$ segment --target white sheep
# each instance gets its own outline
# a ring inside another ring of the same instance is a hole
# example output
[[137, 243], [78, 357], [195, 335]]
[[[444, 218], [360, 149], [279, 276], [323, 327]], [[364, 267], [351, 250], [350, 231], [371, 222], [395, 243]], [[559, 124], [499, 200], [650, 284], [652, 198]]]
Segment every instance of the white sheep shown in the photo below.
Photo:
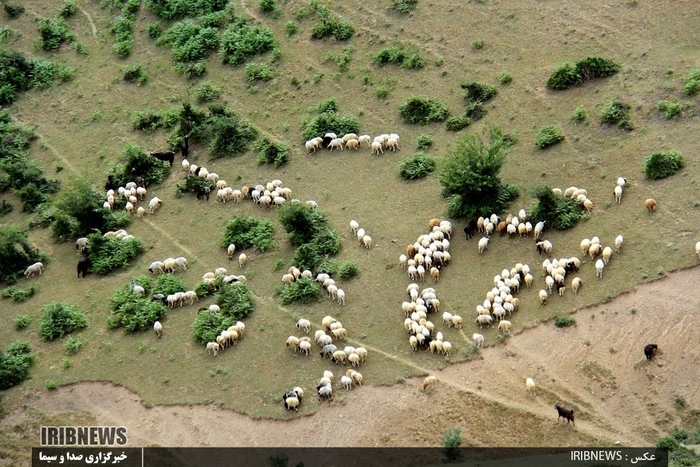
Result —
[[510, 321], [506, 320], [501, 320], [498, 325], [498, 329], [499, 331], [503, 331], [509, 334], [510, 334], [511, 329], [512, 325]]
[[353, 220], [351, 220], [350, 223], [350, 227], [353, 233], [353, 234], [357, 235], [359, 228], [359, 224], [357, 221]]
[[425, 378], [422, 384], [422, 390], [425, 391], [435, 385], [438, 381], [436, 377], [431, 375]]
[[365, 248], [370, 249], [372, 244], [372, 240], [370, 236], [368, 235], [364, 235], [362, 238], [362, 244], [363, 244]]
[[195, 302], [193, 301], [198, 301], [198, 297], [195, 291], [194, 290], [190, 290], [185, 292], [185, 298], [189, 300], [190, 302], [189, 304], [191, 305]]
[[342, 387], [346, 388], [346, 390], [350, 390], [352, 386], [353, 380], [349, 376], [343, 375], [340, 380]]
[[485, 339], [483, 335], [482, 334], [474, 333], [472, 337], [475, 347], [479, 348], [483, 348], [484, 343]]
[[228, 245], [227, 250], [229, 260], [232, 260], [235, 252], [236, 251], [236, 247], [235, 244], [232, 243]]
[[77, 239], [75, 245], [77, 250], [84, 250], [86, 247], [87, 249], [88, 242], [88, 238], [84, 237]]
[[605, 264], [603, 260], [602, 259], [598, 259], [595, 264], [596, 270], [596, 275], [597, 277], [602, 279], [603, 275], [603, 270], [605, 266]]
[[343, 306], [345, 305], [345, 292], [341, 289], [337, 289], [336, 294], [338, 303]]
[[154, 274], [157, 272], [164, 273], [163, 267], [164, 263], [160, 261], [156, 261], [152, 262], [148, 269], [148, 271]]
[[549, 294], [548, 294], [547, 290], [542, 289], [542, 290], [539, 291], [539, 298], [540, 302], [542, 305], [546, 305], [546, 302]]
[[334, 138], [329, 142], [328, 147], [329, 151], [331, 151], [335, 148], [339, 148], [342, 152], [343, 150], [343, 142], [342, 138]]
[[379, 155], [380, 153], [383, 154], [383, 150], [381, 142], [374, 140], [371, 144], [371, 152], [374, 156], [374, 154]]
[[370, 146], [371, 142], [371, 137], [372, 136], [364, 134], [366, 135], [361, 135], [358, 137], [358, 141], [360, 145], [360, 147]]
[[239, 256], [239, 266], [240, 268], [244, 268], [247, 262], [247, 255], [244, 254], [246, 253], [241, 253]]
[[608, 246], [603, 249], [602, 256], [603, 260], [606, 265], [608, 264], [611, 257], [613, 251], [611, 247]]
[[700, 259], [700, 241], [698, 241], [695, 245], [695, 251], [699, 259]]
[[185, 173], [189, 171], [190, 169], [190, 164], [188, 160], [187, 159], [183, 159], [182, 162], [182, 168]]
[[149, 213], [152, 214], [162, 205], [162, 200], [161, 200], [157, 197], [153, 197], [149, 202]]
[[615, 250], [616, 252], [620, 252], [624, 239], [622, 235], [618, 235], [615, 239], [614, 243], [615, 245]]
[[622, 186], [618, 185], [616, 185], [614, 189], [614, 195], [616, 203], [620, 204], [623, 191], [623, 190]]
[[321, 146], [317, 139], [314, 139], [316, 138], [306, 141], [305, 145], [307, 152], [307, 154], [312, 152], [315, 153], [317, 149]]
[[310, 355], [311, 347], [311, 343], [308, 341], [303, 340], [305, 341], [300, 341], [299, 346], [299, 353], [303, 352], [308, 356]]
[[156, 334], [159, 338], [162, 336], [162, 329], [163, 329], [162, 325], [159, 321], [155, 321], [154, 326], [154, 330]]
[[621, 176], [617, 178], [616, 184], [617, 186], [624, 187], [627, 183], [627, 179]]
[[572, 281], [572, 287], [575, 294], [577, 294], [579, 289], [583, 283], [582, 279], [578, 278], [580, 277], [575, 277]]
[[178, 268], [182, 270], [187, 270], [187, 259], [184, 257], [177, 257], [179, 258], [175, 258], [175, 263], [177, 267]]
[[134, 293], [141, 295], [145, 295], [145, 289], [141, 286], [137, 284], [136, 284], [134, 280], [131, 280], [130, 283], [133, 294]]
[[485, 249], [487, 249], [490, 238], [487, 236], [481, 238], [478, 243], [478, 247], [479, 255], [483, 253]]
[[44, 266], [42, 262], [37, 262], [27, 267], [24, 273], [25, 278], [31, 277], [32, 276], [38, 272], [40, 276], [44, 270]]
[[305, 319], [301, 319], [300, 318], [296, 324], [296, 328], [299, 330], [304, 330], [307, 335], [310, 331], [310, 328], [311, 324], [309, 320]]
[[220, 345], [216, 342], [208, 342], [206, 345], [207, 353], [210, 354], [213, 352], [215, 357], [220, 349]]
[[534, 380], [532, 378], [528, 377], [526, 380], [526, 389], [529, 394], [534, 397], [536, 396], [536, 395], [535, 391], [536, 387]]

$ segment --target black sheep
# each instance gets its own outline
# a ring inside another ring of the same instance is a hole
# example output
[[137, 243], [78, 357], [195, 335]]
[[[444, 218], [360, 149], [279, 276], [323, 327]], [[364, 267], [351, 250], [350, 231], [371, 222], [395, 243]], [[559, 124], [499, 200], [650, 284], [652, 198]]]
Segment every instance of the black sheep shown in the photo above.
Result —
[[107, 178], [107, 182], [105, 184], [105, 191], [117, 189], [117, 184], [114, 179], [113, 175], [109, 174]]
[[321, 144], [323, 148], [327, 148], [333, 138], [325, 136], [324, 137]]
[[82, 272], [82, 277], [84, 278], [89, 269], [90, 261], [88, 255], [87, 250], [83, 250], [83, 253], [77, 264], [77, 270], [78, 278], [80, 278]]
[[465, 226], [463, 230], [466, 236], [466, 239], [469, 240], [473, 235], [476, 229], [476, 223], [473, 221], [469, 221]]
[[647, 344], [644, 348], [644, 353], [646, 357], [647, 360], [651, 360], [655, 353], [658, 347], [657, 344]]
[[200, 187], [198, 190], [196, 197], [201, 200], [202, 199], [206, 198], [206, 201], [210, 200], [209, 199], [211, 189], [208, 187]]
[[183, 158], [187, 158], [188, 157], [189, 149], [188, 138], [189, 140], [189, 135], [185, 135], [179, 145], [179, 148]]
[[162, 161], [167, 162], [169, 163], [171, 167], [172, 167], [174, 160], [175, 152], [170, 150], [154, 152], [149, 152], [150, 155]]
[[557, 408], [558, 414], [558, 419], [560, 418], [564, 418], [567, 420], [567, 424], [570, 422], [574, 424], [575, 426], [574, 415], [574, 410], [572, 409], [567, 409], [562, 407], [558, 405], [555, 405], [556, 410]]

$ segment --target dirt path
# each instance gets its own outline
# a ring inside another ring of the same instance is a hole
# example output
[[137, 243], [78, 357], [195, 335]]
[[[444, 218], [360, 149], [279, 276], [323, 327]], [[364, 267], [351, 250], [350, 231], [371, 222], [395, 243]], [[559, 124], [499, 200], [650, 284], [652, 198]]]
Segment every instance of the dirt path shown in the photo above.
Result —
[[[575, 327], [558, 329], [550, 323], [526, 330], [508, 340], [507, 345], [487, 348], [481, 352], [483, 359], [450, 366], [436, 375], [440, 382], [428, 393], [421, 392], [422, 377], [389, 387], [364, 386], [349, 392], [338, 390], [333, 401], [312, 415], [287, 421], [258, 420], [215, 406], [166, 406], [144, 407], [138, 397], [128, 389], [104, 383], [84, 383], [59, 389], [27, 404], [28, 408], [50, 414], [84, 410], [95, 417], [95, 424], [127, 426], [130, 445], [197, 446], [418, 446], [439, 445], [445, 428], [460, 426], [466, 445], [512, 446], [517, 445], [584, 445], [591, 442], [599, 444], [650, 445], [673, 426], [682, 414], [677, 404], [682, 399], [688, 408], [700, 407], [700, 394], [696, 389], [700, 381], [700, 314], [687, 311], [700, 309], [700, 293], [687, 294], [683, 306], [667, 306], [676, 302], [678, 290], [693, 290], [700, 279], [700, 267], [672, 273], [607, 303], [578, 311]], [[553, 405], [558, 403], [576, 410], [576, 427], [557, 424]], [[659, 353], [651, 363], [644, 359], [642, 347], [651, 341], [659, 345]], [[3, 420], [0, 425], [19, 423], [27, 412], [18, 409]], [[532, 376], [537, 384], [537, 396], [527, 396], [523, 380]], [[409, 359], [400, 359], [404, 364], [429, 373]], [[398, 358], [375, 348], [369, 349], [390, 358]], [[222, 420], [226, 421], [226, 430], [221, 429]]]

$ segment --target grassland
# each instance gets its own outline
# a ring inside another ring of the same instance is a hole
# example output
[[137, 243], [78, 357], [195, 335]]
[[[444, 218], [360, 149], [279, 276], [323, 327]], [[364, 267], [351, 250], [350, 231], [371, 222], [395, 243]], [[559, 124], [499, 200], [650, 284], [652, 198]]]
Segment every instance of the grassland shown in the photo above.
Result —
[[[492, 1], [459, 4], [445, 0], [421, 2], [411, 16], [392, 13], [389, 1], [331, 3], [331, 12], [348, 19], [358, 33], [348, 42], [309, 40], [314, 19], [301, 20], [296, 34], [286, 37], [285, 27], [308, 2], [293, 0], [281, 3], [277, 20], [260, 13], [254, 1], [235, 2], [236, 10], [268, 25], [280, 42], [279, 74], [268, 83], [248, 83], [244, 68], [224, 65], [216, 54], [208, 60], [205, 78], [223, 90], [221, 97], [245, 119], [291, 148], [290, 161], [280, 169], [258, 164], [255, 153], [210, 161], [207, 147], [193, 144], [189, 160], [218, 173], [234, 187], [280, 178], [300, 200], [315, 200], [342, 234], [343, 248], [337, 259], [354, 261], [362, 271], [356, 279], [338, 282], [348, 295], [346, 308], [325, 300], [310, 306], [283, 306], [276, 292], [282, 273], [274, 268], [279, 260], [287, 267], [293, 254], [275, 214], [252, 205], [197, 201], [193, 196], [175, 198], [179, 158], [169, 179], [148, 191], [165, 202], [156, 214], [134, 222], [128, 231], [143, 240], [146, 252], [130, 270], [78, 280], [75, 276], [76, 253], [73, 244], [53, 244], [47, 230], [31, 230], [30, 241], [51, 256], [44, 275], [28, 281], [36, 286], [36, 295], [21, 304], [3, 301], [0, 315], [6, 323], [22, 313], [33, 317], [31, 326], [18, 331], [12, 326], [0, 327], [0, 349], [18, 338], [29, 340], [37, 357], [30, 380], [7, 392], [4, 402], [11, 407], [45, 393], [46, 379], [62, 385], [87, 380], [112, 381], [135, 390], [148, 404], [214, 403], [258, 417], [292, 417], [279, 408], [282, 390], [297, 384], [310, 388], [330, 362], [293, 354], [282, 345], [300, 316], [319, 324], [324, 315], [331, 314], [346, 324], [350, 342], [370, 349], [369, 361], [361, 370], [367, 383], [384, 386], [464, 359], [475, 327], [471, 316], [498, 272], [517, 261], [529, 263], [536, 272], [541, 261], [531, 240], [493, 238], [485, 255], [477, 255], [476, 240], [465, 241], [457, 220], [451, 250], [453, 260], [436, 286], [443, 309], [463, 315], [465, 331], [443, 330], [455, 349], [450, 359], [410, 350], [400, 307], [408, 280], [397, 261], [405, 246], [426, 230], [429, 218], [445, 216], [446, 208], [435, 175], [407, 183], [398, 176], [398, 159], [414, 153], [417, 136], [430, 133], [436, 142], [426, 152], [440, 161], [461, 133], [446, 132], [444, 124], [405, 125], [397, 109], [409, 96], [421, 94], [444, 101], [454, 116], [464, 110], [461, 82], [483, 81], [496, 85], [502, 72], [510, 73], [513, 82], [498, 86], [498, 96], [486, 103], [487, 116], [462, 131], [481, 135], [488, 124], [518, 135], [502, 172], [503, 181], [519, 185], [522, 194], [510, 211], [531, 206], [530, 191], [539, 185], [586, 188], [596, 207], [590, 218], [568, 232], [546, 232], [557, 258], [577, 254], [580, 240], [597, 234], [607, 246], [620, 232], [626, 237], [622, 253], [613, 256], [602, 280], [597, 280], [591, 262], [583, 260], [581, 293], [551, 298], [545, 307], [538, 305], [536, 289], [521, 291], [521, 311], [512, 319], [516, 331], [552, 317], [609, 299], [667, 271], [694, 264], [693, 246], [698, 237], [700, 160], [696, 148], [698, 98], [683, 95], [681, 77], [699, 64], [698, 33], [689, 27], [700, 19], [686, 4], [626, 2], [601, 7], [598, 1], [571, 4]], [[145, 30], [156, 18], [143, 6], [136, 18], [131, 56], [123, 61], [113, 53], [110, 23], [116, 16], [95, 2], [78, 2], [79, 12], [67, 20], [71, 32], [89, 50], [82, 56], [65, 44], [54, 54], [34, 50], [37, 18], [54, 15], [61, 2], [28, 0], [26, 13], [8, 23], [22, 34], [6, 43], [14, 49], [76, 67], [75, 78], [67, 84], [24, 94], [10, 108], [15, 119], [36, 126], [40, 137], [29, 153], [49, 174], [63, 180], [85, 175], [99, 189], [126, 142], [137, 142], [152, 151], [166, 148], [167, 133], [133, 131], [131, 113], [148, 108], [167, 110], [192, 94], [198, 80], [189, 81], [172, 71], [170, 50], [156, 46]], [[191, 326], [198, 305], [174, 309], [163, 322], [165, 335], [159, 341], [152, 332], [130, 334], [106, 329], [110, 295], [158, 258], [187, 256], [189, 269], [179, 275], [191, 289], [205, 272], [220, 266], [238, 270], [218, 244], [225, 225], [232, 216], [263, 216], [275, 222], [277, 249], [263, 254], [253, 253], [244, 273], [255, 296], [256, 309], [247, 321], [246, 335], [236, 348], [212, 358], [192, 338]], [[301, 122], [312, 106], [329, 97], [335, 97], [342, 112], [358, 115], [362, 134], [400, 133], [403, 155], [370, 156], [369, 152], [305, 154]], [[63, 340], [45, 343], [38, 336], [39, 309], [57, 298], [77, 305], [87, 316], [89, 326], [78, 334], [85, 343], [78, 353], [68, 356]], [[619, 74], [558, 93], [544, 89], [549, 73], [564, 62], [600, 55], [622, 64]], [[650, 153], [674, 148], [684, 154], [686, 165], [677, 175], [656, 182], [643, 179], [643, 161]], [[398, 41], [418, 47], [427, 61], [421, 70], [371, 64], [377, 51]], [[600, 111], [613, 99], [631, 103], [633, 132], [600, 125]], [[540, 127], [556, 123], [567, 139], [543, 152], [533, 144]], [[143, 86], [123, 82], [122, 66], [140, 62], [150, 78]], [[681, 101], [684, 111], [679, 119], [666, 120], [655, 110], [659, 100]], [[347, 226], [355, 218], [374, 240], [372, 250], [360, 248]], [[11, 195], [1, 195], [17, 207], [0, 221], [26, 227], [28, 218]], [[630, 180], [619, 206], [614, 203], [612, 189], [619, 174]], [[325, 54], [342, 55], [351, 47], [351, 59], [343, 70]], [[385, 99], [376, 98], [374, 89], [390, 80], [395, 84]], [[658, 200], [659, 211], [649, 216], [642, 204], [649, 196]], [[569, 118], [580, 105], [587, 109], [590, 117], [582, 123]], [[488, 344], [496, 344], [496, 330], [483, 330]], [[319, 405], [310, 399], [299, 413], [315, 411]], [[483, 39], [483, 48], [471, 48], [474, 40]], [[66, 369], [62, 361], [69, 356], [73, 363]]]

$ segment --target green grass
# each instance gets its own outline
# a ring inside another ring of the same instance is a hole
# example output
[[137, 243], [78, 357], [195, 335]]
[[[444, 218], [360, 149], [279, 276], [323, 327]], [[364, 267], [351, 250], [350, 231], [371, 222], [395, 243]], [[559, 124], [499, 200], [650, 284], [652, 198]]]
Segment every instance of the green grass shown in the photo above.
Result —
[[676, 119], [680, 117], [682, 112], [682, 105], [677, 102], [673, 102], [666, 100], [662, 100], [657, 103], [657, 109], [666, 120]]

